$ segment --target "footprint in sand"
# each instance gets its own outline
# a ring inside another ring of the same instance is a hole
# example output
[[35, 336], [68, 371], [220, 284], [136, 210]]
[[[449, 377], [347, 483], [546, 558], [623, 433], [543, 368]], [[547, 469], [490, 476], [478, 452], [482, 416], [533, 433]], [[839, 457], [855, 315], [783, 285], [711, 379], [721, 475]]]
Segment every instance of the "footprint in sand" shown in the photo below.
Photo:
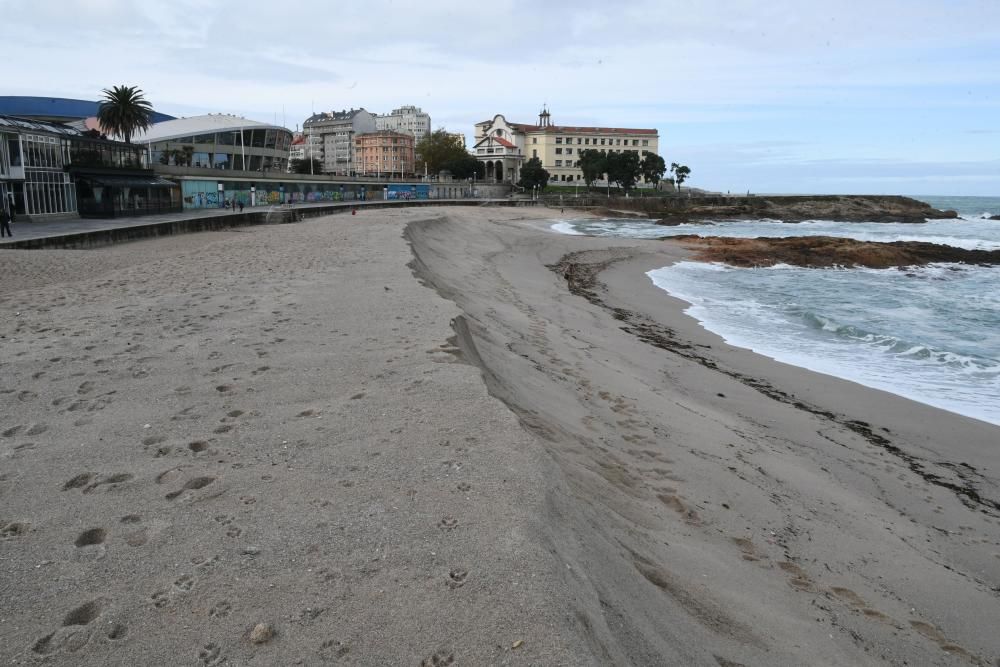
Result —
[[202, 664], [208, 667], [213, 667], [222, 664], [227, 659], [221, 653], [221, 648], [217, 645], [213, 643], [207, 643], [199, 650], [198, 657]]
[[779, 568], [793, 576], [788, 582], [792, 587], [803, 591], [814, 592], [817, 590], [812, 581], [804, 570], [796, 564], [788, 561], [783, 561], [778, 563]]
[[319, 651], [320, 656], [325, 660], [339, 660], [350, 654], [350, 648], [344, 643], [339, 640], [331, 639], [327, 639], [321, 645]]
[[469, 574], [468, 570], [457, 568], [450, 571], [447, 578], [447, 585], [452, 589], [456, 589], [462, 587], [466, 582]]
[[232, 609], [231, 603], [225, 600], [223, 600], [216, 603], [208, 612], [209, 616], [213, 618], [226, 618], [230, 613]]
[[107, 532], [104, 528], [91, 528], [79, 534], [74, 543], [76, 547], [81, 548], [91, 546], [99, 545], [103, 544], [106, 538]]
[[460, 524], [456, 518], [449, 516], [445, 516], [447, 517], [442, 518], [438, 525], [441, 529], [450, 531], [456, 528]]
[[32, 652], [38, 655], [46, 656], [61, 650], [69, 652], [77, 651], [88, 643], [91, 637], [91, 630], [87, 626], [100, 616], [111, 602], [105, 598], [100, 598], [88, 602], [68, 612], [61, 623], [62, 627], [37, 640], [32, 647]]
[[2, 525], [0, 529], [0, 538], [7, 539], [11, 539], [22, 536], [27, 533], [30, 527], [30, 524], [25, 522], [11, 522]]
[[421, 661], [420, 667], [447, 667], [455, 663], [454, 654], [450, 652], [439, 651]]
[[216, 478], [208, 476], [201, 476], [190, 479], [183, 485], [181, 489], [166, 494], [165, 498], [168, 500], [172, 500], [178, 497], [186, 491], [200, 489], [205, 487], [214, 482]]
[[207, 442], [203, 441], [193, 441], [187, 445], [188, 448], [192, 453], [197, 454], [203, 453], [207, 451], [209, 446]]
[[116, 473], [106, 476], [99, 477], [87, 486], [83, 488], [83, 493], [90, 493], [102, 486], [108, 487], [108, 492], [118, 488], [118, 485], [129, 481], [133, 479], [133, 475], [126, 473]]

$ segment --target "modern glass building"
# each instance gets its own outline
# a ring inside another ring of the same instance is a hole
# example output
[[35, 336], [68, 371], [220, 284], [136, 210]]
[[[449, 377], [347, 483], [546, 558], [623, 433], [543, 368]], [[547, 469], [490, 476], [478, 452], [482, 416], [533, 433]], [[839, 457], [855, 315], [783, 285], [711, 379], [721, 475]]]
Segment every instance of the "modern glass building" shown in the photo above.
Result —
[[285, 128], [226, 114], [209, 114], [201, 116], [177, 119], [154, 124], [147, 132], [136, 136], [135, 141], [147, 147], [154, 170], [159, 165], [206, 169], [246, 171], [263, 173], [286, 172], [293, 133]]
[[146, 166], [145, 147], [138, 145], [106, 140], [87, 132], [55, 123], [4, 116], [0, 116], [0, 202], [16, 216], [31, 220], [79, 214], [85, 217], [110, 217], [181, 210], [179, 187], [175, 183], [156, 177]]

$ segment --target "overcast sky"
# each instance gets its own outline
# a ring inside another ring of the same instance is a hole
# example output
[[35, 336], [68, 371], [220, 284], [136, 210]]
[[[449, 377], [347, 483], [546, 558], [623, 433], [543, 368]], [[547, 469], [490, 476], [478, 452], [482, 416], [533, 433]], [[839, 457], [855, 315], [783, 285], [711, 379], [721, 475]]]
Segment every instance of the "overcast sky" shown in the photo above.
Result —
[[663, 158], [691, 166], [691, 186], [726, 191], [1000, 195], [1000, 0], [822, 0], [569, 2], [530, 0], [392, 2], [381, 0], [347, 3], [319, 0], [0, 0], [7, 54], [0, 94], [98, 99], [100, 89], [117, 84], [139, 85], [159, 111], [179, 116], [224, 111], [295, 128], [313, 111], [362, 107], [380, 114], [407, 103], [422, 107], [437, 126], [472, 135], [472, 124], [502, 112], [510, 122], [535, 122], [542, 103], [549, 106], [554, 124], [658, 128]]

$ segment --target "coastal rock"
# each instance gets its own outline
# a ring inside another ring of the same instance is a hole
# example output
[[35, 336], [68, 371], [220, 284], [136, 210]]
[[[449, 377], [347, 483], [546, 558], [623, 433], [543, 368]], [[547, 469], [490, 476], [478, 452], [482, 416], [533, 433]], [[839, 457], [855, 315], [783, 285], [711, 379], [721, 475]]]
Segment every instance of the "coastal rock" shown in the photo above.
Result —
[[923, 242], [866, 242], [843, 238], [827, 237], [759, 238], [733, 238], [684, 236], [667, 238], [679, 239], [696, 251], [696, 258], [703, 261], [718, 262], [740, 267], [762, 267], [785, 264], [807, 267], [855, 266], [873, 268], [886, 268], [924, 265], [937, 262], [988, 265], [1000, 265], [1000, 251], [971, 250]]
[[989, 220], [1000, 220], [1000, 215], [993, 215], [986, 218]]
[[745, 219], [769, 219], [787, 222], [799, 222], [809, 220], [827, 220], [853, 222], [889, 222], [922, 223], [930, 219], [958, 219], [958, 212], [938, 210], [923, 202], [903, 196], [872, 196], [830, 195], [826, 196], [758, 196], [743, 197], [711, 196], [691, 198], [676, 198], [632, 200], [651, 217], [661, 218], [660, 224], [706, 220]]

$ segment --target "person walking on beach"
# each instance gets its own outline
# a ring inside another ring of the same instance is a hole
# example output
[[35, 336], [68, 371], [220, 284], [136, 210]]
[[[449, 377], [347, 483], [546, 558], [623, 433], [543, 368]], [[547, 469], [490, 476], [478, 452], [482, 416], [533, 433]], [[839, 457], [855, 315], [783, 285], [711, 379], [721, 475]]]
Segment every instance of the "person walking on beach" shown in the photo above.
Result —
[[11, 218], [4, 206], [0, 206], [0, 239], [5, 235], [12, 238], [12, 234], [10, 224]]

